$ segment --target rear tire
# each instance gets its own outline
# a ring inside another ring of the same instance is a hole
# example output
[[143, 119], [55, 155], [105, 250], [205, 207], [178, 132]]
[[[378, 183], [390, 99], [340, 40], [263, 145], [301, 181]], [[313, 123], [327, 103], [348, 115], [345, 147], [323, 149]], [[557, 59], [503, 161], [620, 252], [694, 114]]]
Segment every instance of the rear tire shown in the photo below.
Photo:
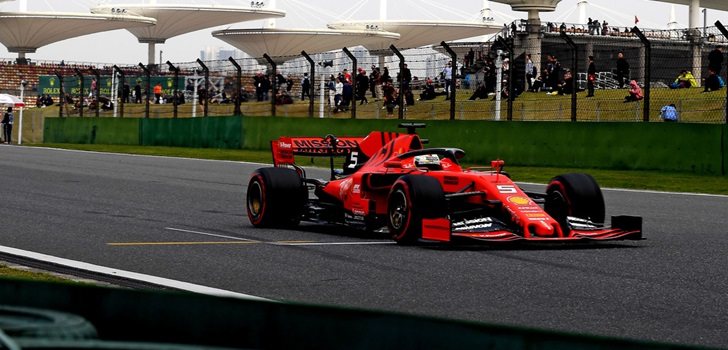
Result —
[[421, 238], [422, 232], [422, 219], [445, 217], [447, 213], [447, 205], [445, 194], [439, 181], [434, 178], [426, 176], [416, 176], [406, 175], [399, 178], [394, 184], [388, 196], [387, 223], [392, 238], [399, 244], [413, 244]]
[[295, 170], [284, 168], [258, 168], [251, 176], [247, 190], [246, 201], [247, 214], [250, 221], [255, 227], [288, 227], [297, 225], [300, 221], [303, 210], [308, 197], [308, 192], [299, 175]]
[[546, 212], [561, 224], [563, 228], [568, 228], [567, 221], [567, 216], [576, 217], [589, 220], [594, 223], [603, 224], [605, 220], [605, 206], [602, 191], [594, 178], [587, 174], [575, 173], [570, 173], [554, 177], [549, 184], [546, 191], [547, 196], [544, 208]]

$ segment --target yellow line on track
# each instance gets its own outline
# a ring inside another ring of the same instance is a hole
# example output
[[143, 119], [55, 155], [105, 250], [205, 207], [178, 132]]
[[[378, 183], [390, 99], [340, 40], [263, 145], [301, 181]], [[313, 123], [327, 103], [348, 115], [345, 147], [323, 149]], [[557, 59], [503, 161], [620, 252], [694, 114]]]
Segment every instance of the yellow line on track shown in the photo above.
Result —
[[107, 243], [107, 245], [112, 246], [162, 246], [185, 245], [232, 245], [259, 244], [263, 242], [251, 241], [228, 241], [226, 242], [222, 241], [220, 242], [136, 242], [114, 243]]

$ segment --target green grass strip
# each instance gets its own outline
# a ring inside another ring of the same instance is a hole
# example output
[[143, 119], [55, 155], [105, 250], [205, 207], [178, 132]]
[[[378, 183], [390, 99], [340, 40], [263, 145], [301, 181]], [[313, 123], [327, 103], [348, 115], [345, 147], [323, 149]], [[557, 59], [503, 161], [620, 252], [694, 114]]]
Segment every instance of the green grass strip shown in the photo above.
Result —
[[[505, 170], [509, 172], [514, 180], [524, 182], [546, 183], [554, 176], [571, 172], [583, 172], [591, 174], [598, 182], [603, 187], [631, 189], [728, 195], [728, 177], [718, 176], [706, 176], [687, 173], [678, 173], [658, 171], [629, 171], [589, 169], [531, 167], [519, 167], [506, 165]], [[272, 159], [270, 151], [263, 151], [162, 147], [125, 146], [121, 145], [87, 145], [65, 144], [43, 144], [38, 146], [104, 152], [192, 158], [204, 159], [271, 163]], [[323, 158], [310, 158], [300, 157], [296, 158], [301, 166], [311, 166], [328, 167], [328, 160]], [[486, 164], [477, 164], [481, 166]]]

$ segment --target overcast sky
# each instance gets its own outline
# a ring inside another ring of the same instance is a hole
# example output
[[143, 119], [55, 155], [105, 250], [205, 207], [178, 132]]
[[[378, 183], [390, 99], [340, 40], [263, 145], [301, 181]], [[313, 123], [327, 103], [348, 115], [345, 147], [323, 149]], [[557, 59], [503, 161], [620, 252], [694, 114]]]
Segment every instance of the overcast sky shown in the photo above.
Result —
[[[27, 54], [29, 58], [38, 60], [42, 59], [106, 63], [132, 64], [146, 61], [147, 53], [146, 45], [139, 44], [134, 36], [124, 30], [118, 30], [75, 38], [40, 48], [35, 54]], [[355, 0], [343, 1], [321, 0], [277, 0], [276, 8], [287, 11], [287, 17], [276, 21], [279, 28], [323, 28], [329, 22], [340, 20], [375, 19], [379, 18], [379, 0]], [[636, 15], [640, 21], [639, 26], [645, 28], [666, 28], [672, 5], [648, 0], [589, 0], [587, 16], [601, 20], [606, 19], [611, 25], [632, 26]], [[476, 20], [483, 5], [483, 0], [461, 0], [449, 2], [438, 0], [389, 0], [387, 19]], [[181, 62], [191, 62], [198, 58], [200, 51], [208, 47], [232, 48], [209, 34], [214, 30], [226, 28], [258, 28], [264, 25], [263, 21], [242, 23], [199, 31], [169, 39], [165, 44], [157, 46], [157, 55], [162, 49], [164, 61]], [[29, 11], [89, 12], [89, 8], [99, 4], [146, 3], [149, 1], [50, 0], [28, 0]], [[573, 23], [578, 22], [577, 0], [562, 0], [554, 13], [542, 13], [542, 20]], [[526, 17], [524, 12], [512, 12], [510, 6], [490, 1], [490, 5], [497, 23], [503, 23]], [[218, 0], [156, 0], [161, 4], [209, 4], [249, 6], [250, 1]], [[688, 27], [688, 6], [674, 5], [680, 27]], [[708, 24], [719, 20], [728, 24], [728, 12], [708, 10]], [[19, 11], [19, 1], [0, 2], [0, 11]], [[0, 57], [13, 60], [17, 55], [8, 53], [5, 47], [0, 45]]]

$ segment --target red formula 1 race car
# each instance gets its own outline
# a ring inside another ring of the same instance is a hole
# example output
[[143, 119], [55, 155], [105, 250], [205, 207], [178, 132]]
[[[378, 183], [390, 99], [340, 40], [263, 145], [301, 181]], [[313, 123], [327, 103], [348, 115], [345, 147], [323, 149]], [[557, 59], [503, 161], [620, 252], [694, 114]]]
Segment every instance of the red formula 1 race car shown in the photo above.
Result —
[[[447, 242], [461, 237], [487, 241], [560, 241], [642, 239], [642, 218], [633, 216], [612, 216], [610, 228], [605, 226], [605, 205], [600, 187], [591, 176], [584, 174], [566, 174], [553, 178], [543, 193], [525, 192], [502, 171], [503, 161], [493, 161], [490, 168], [464, 169], [458, 164], [465, 152], [455, 148], [424, 148], [422, 139], [414, 132], [423, 124], [400, 124], [408, 129], [406, 134], [376, 131], [364, 137], [282, 137], [271, 142], [275, 167], [260, 168], [252, 174], [247, 191], [247, 212], [251, 223], [257, 227], [291, 227], [302, 221], [339, 224], [374, 231], [386, 228], [397, 243], [413, 243], [419, 240]], [[331, 157], [331, 174], [329, 180], [308, 178], [304, 170], [293, 162], [296, 155], [311, 157]], [[346, 157], [342, 171], [334, 168], [334, 157]]]

